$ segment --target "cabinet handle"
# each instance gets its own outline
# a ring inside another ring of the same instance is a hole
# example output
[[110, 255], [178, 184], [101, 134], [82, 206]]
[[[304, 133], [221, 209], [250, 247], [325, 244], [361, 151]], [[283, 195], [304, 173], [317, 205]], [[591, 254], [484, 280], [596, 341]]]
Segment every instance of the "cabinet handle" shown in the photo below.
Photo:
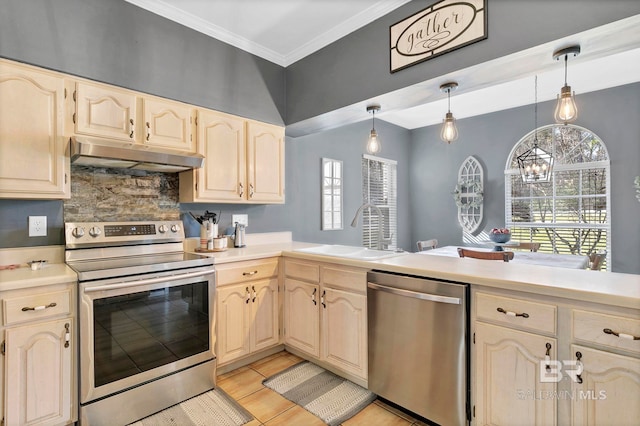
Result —
[[324, 303], [324, 299], [326, 294], [326, 290], [323, 290], [323, 292], [321, 298], [321, 303], [324, 309], [325, 308], [326, 310], [326, 304]]
[[252, 276], [258, 273], [258, 271], [256, 270], [248, 272], [243, 272], [243, 276]]
[[256, 293], [255, 286], [251, 285], [253, 286], [251, 287], [253, 292], [253, 295], [252, 302], [255, 303], [256, 297]]
[[22, 310], [23, 312], [28, 311], [36, 311], [43, 310], [49, 308], [51, 308], [56, 306], [58, 305], [54, 302], [51, 303], [47, 305], [43, 305], [32, 307], [23, 307]]
[[552, 345], [551, 344], [547, 342], [546, 344], [545, 363], [545, 367], [547, 372], [550, 372], [551, 369], [550, 364], [550, 351], [552, 347]]
[[311, 299], [314, 305], [317, 305], [317, 300], [316, 302], [315, 297], [317, 290], [317, 288], [314, 288], [313, 292], [311, 296]]
[[605, 334], [609, 334], [623, 339], [632, 340], [640, 340], [640, 336], [635, 336], [628, 334], [616, 332], [608, 328], [606, 328], [602, 330]]
[[146, 140], [149, 141], [150, 137], [150, 123], [148, 122], [146, 122], [146, 126], [147, 130]]
[[67, 348], [70, 346], [70, 327], [69, 323], [65, 323], [65, 342], [64, 347]]
[[518, 317], [529, 318], [529, 314], [525, 313], [516, 313], [511, 311], [507, 311], [500, 307], [499, 308], [498, 306], [497, 311], [504, 314], [508, 316]]
[[248, 304], [250, 300], [250, 296], [249, 287], [246, 287], [246, 304]]
[[132, 119], [130, 119], [131, 131], [129, 137], [132, 138], [133, 138], [134, 134], [134, 120]]
[[[583, 370], [583, 367], [581, 361], [582, 355], [580, 351], [577, 351], [576, 353], [576, 357], [579, 369], [582, 373]], [[583, 382], [583, 378], [582, 380], [581, 374], [576, 374], [577, 383], [582, 384]]]
[[249, 194], [249, 198], [252, 198], [254, 194], [254, 187], [252, 183], [250, 183], [249, 187], [250, 191]]
[[239, 187], [239, 197], [242, 197], [244, 193], [244, 188], [242, 182], [240, 182], [238, 183]]

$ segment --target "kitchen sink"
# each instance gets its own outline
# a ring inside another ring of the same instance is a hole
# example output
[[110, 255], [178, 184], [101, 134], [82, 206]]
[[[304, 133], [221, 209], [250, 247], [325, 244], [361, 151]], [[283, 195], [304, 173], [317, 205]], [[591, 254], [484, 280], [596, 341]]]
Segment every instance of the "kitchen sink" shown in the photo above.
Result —
[[339, 245], [322, 245], [320, 246], [298, 249], [294, 251], [327, 256], [328, 256], [361, 260], [376, 260], [408, 254], [406, 252], [398, 252], [386, 250], [379, 250], [362, 247]]

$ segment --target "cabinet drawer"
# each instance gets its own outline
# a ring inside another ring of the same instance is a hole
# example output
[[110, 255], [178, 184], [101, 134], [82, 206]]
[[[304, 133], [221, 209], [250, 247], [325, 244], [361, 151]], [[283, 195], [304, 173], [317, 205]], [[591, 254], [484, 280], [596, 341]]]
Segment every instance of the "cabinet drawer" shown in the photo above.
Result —
[[557, 313], [557, 306], [539, 303], [515, 298], [503, 297], [481, 293], [477, 293], [476, 300], [476, 315], [477, 319], [486, 320], [519, 328], [537, 331], [550, 334], [556, 334]]
[[71, 315], [72, 297], [71, 290], [67, 289], [54, 292], [7, 298], [3, 299], [4, 325], [8, 325], [57, 316]]
[[285, 274], [287, 277], [294, 278], [306, 281], [315, 283], [319, 283], [320, 278], [320, 268], [318, 264], [309, 263], [298, 261], [286, 260], [285, 265]]
[[322, 273], [322, 280], [324, 285], [335, 288], [343, 289], [349, 291], [353, 291], [361, 293], [366, 293], [367, 282], [366, 275], [366, 270], [354, 269], [348, 269], [344, 267], [336, 266], [338, 267], [323, 266]]
[[[633, 340], [631, 336], [640, 337], [640, 319], [618, 316], [579, 310], [573, 310], [572, 315], [572, 326], [575, 339], [598, 344], [614, 348], [629, 350], [640, 354], [640, 340]], [[610, 333], [604, 332], [605, 328]], [[611, 333], [618, 333], [617, 336]]]
[[240, 262], [224, 264], [216, 266], [217, 278], [217, 282], [218, 286], [222, 286], [230, 284], [267, 278], [278, 276], [278, 258], [272, 259]]

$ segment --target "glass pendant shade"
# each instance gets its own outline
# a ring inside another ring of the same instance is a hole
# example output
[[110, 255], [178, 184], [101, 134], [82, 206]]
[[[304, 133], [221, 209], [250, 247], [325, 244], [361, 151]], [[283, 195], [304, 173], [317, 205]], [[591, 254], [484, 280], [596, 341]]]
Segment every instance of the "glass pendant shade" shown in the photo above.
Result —
[[441, 139], [449, 144], [454, 141], [458, 139], [458, 131], [455, 122], [456, 121], [451, 111], [450, 104], [450, 95], [451, 91], [456, 90], [459, 85], [455, 82], [450, 82], [444, 84], [440, 86], [440, 90], [447, 93], [448, 110], [443, 121], [442, 129], [440, 135]]
[[458, 132], [457, 128], [455, 124], [455, 119], [452, 113], [448, 112], [445, 117], [442, 128], [441, 133], [441, 139], [446, 142], [450, 143], [458, 139]]
[[533, 147], [517, 157], [519, 167], [522, 180], [525, 183], [529, 183], [548, 182], [550, 179], [554, 160], [552, 155], [543, 149], [539, 148], [536, 141]]
[[567, 124], [567, 123], [575, 121], [577, 117], [577, 109], [575, 101], [575, 92], [572, 92], [571, 88], [567, 83], [567, 66], [568, 58], [570, 55], [574, 57], [579, 55], [581, 50], [579, 45], [574, 45], [559, 50], [553, 53], [553, 58], [556, 60], [564, 59], [564, 78], [565, 82], [557, 99], [557, 103], [554, 115], [554, 118], [557, 123]]
[[367, 144], [367, 153], [373, 155], [374, 155], [380, 152], [381, 148], [380, 140], [379, 140], [377, 132], [373, 129], [372, 128]]
[[367, 106], [367, 112], [372, 113], [372, 129], [369, 136], [367, 143], [366, 148], [367, 153], [371, 155], [377, 155], [381, 150], [381, 142], [379, 137], [375, 129], [375, 113], [381, 109], [380, 105], [376, 104], [371, 105]]
[[577, 109], [574, 97], [576, 95], [571, 90], [571, 86], [565, 85], [561, 90], [561, 94], [559, 94], [557, 100], [558, 100], [555, 111], [554, 116], [556, 122], [566, 124], [575, 121], [577, 117]]

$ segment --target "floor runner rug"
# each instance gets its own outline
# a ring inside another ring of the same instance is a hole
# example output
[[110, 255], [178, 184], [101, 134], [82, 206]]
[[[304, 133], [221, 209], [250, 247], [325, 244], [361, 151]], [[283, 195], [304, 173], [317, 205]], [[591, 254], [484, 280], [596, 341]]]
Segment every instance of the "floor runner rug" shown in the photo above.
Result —
[[171, 425], [180, 426], [239, 426], [248, 422], [253, 419], [252, 415], [242, 407], [223, 391], [219, 387], [175, 405], [148, 417], [142, 419], [129, 426], [167, 426]]
[[330, 372], [308, 361], [304, 361], [289, 368], [263, 381], [264, 386], [274, 390], [285, 398], [299, 405], [318, 417], [330, 426], [335, 426], [352, 417], [376, 399], [376, 395], [370, 391]]

